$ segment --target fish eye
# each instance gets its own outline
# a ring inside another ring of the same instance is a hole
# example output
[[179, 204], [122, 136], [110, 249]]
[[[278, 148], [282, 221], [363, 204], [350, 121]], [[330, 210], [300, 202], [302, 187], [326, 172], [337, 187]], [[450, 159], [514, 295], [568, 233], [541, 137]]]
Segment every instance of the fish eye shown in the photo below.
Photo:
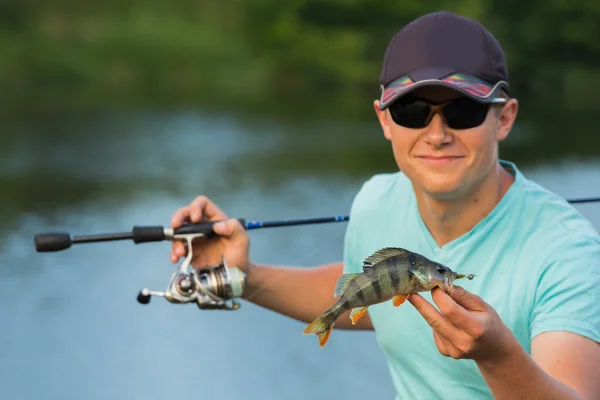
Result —
[[446, 272], [446, 268], [444, 266], [440, 265], [439, 265], [436, 269], [438, 273], [442, 274]]

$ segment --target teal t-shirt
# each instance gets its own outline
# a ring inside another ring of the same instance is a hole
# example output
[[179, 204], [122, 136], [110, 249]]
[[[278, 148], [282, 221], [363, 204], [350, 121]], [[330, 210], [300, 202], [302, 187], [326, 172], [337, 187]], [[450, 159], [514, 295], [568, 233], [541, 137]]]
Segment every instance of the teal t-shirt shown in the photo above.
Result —
[[[420, 217], [410, 180], [401, 172], [376, 175], [363, 185], [353, 202], [345, 239], [344, 262], [345, 273], [360, 272], [363, 260], [378, 249], [388, 246], [399, 246], [418, 253], [448, 266], [456, 272], [477, 275], [473, 280], [458, 280], [457, 284], [480, 296], [494, 308], [529, 354], [531, 339], [543, 332], [557, 330], [570, 331], [600, 342], [600, 238], [593, 226], [566, 201], [525, 177], [513, 163], [502, 161], [503, 165], [516, 176], [515, 181], [495, 209], [469, 232], [440, 248], [433, 239]], [[408, 301], [397, 308], [389, 301], [368, 308], [379, 346], [386, 357], [398, 399], [492, 399], [491, 393], [473, 360], [446, 358], [436, 349], [431, 328]], [[421, 294], [433, 304], [429, 291]]]

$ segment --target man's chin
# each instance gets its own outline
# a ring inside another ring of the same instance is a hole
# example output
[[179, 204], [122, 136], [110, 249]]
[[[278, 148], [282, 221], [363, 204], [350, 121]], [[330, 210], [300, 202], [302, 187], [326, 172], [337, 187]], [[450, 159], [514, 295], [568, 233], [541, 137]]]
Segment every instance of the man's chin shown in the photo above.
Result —
[[464, 189], [460, 187], [460, 182], [456, 182], [448, 180], [447, 181], [435, 182], [428, 182], [422, 186], [422, 191], [428, 196], [435, 199], [442, 200], [452, 200], [460, 198], [464, 191]]
[[414, 189], [421, 192], [426, 195], [433, 198], [443, 200], [450, 200], [458, 198], [466, 192], [466, 188], [464, 186], [465, 178], [464, 174], [458, 171], [453, 171], [435, 172], [430, 170], [426, 171], [415, 168], [405, 172], [413, 184]]

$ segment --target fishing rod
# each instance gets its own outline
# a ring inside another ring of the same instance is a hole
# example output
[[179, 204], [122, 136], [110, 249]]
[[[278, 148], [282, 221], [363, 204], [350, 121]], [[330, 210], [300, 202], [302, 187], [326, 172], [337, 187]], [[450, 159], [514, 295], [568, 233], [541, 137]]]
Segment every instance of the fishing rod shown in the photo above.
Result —
[[[138, 293], [137, 300], [140, 304], [149, 304], [152, 296], [163, 297], [173, 304], [194, 303], [201, 309], [237, 310], [240, 306], [238, 300], [243, 294], [246, 284], [246, 276], [238, 267], [228, 265], [223, 256], [220, 264], [197, 268], [191, 266], [193, 255], [192, 241], [197, 238], [214, 236], [213, 226], [218, 221], [207, 221], [198, 223], [189, 223], [177, 228], [168, 228], [161, 226], [134, 226], [130, 232], [123, 232], [83, 235], [76, 236], [66, 232], [48, 232], [35, 235], [34, 241], [37, 252], [54, 252], [68, 249], [74, 244], [126, 240], [133, 240], [135, 244], [150, 242], [184, 240], [189, 250], [184, 260], [173, 273], [164, 292], [153, 291], [145, 288]], [[237, 219], [246, 230], [275, 227], [349, 221], [349, 216], [331, 217], [268, 221], [263, 222], [253, 221], [246, 222], [244, 218]]]
[[[132, 240], [136, 244], [148, 242], [154, 242], [168, 240], [180, 240], [191, 235], [210, 236], [214, 235], [213, 226], [217, 221], [208, 221], [204, 222], [186, 224], [178, 228], [166, 228], [162, 226], [134, 226], [131, 232], [122, 232], [74, 236], [65, 232], [52, 232], [35, 235], [35, 244], [37, 252], [52, 252], [66, 249], [75, 244], [124, 240]], [[237, 219], [246, 230], [275, 227], [349, 221], [349, 216], [327, 217], [283, 220], [267, 221], [263, 222], [253, 221], [246, 222], [244, 218]]]
[[[178, 304], [194, 302], [202, 309], [217, 309], [236, 310], [241, 306], [237, 300], [243, 293], [246, 283], [246, 276], [238, 267], [228, 265], [223, 256], [220, 264], [192, 269], [191, 264], [193, 250], [192, 241], [197, 238], [214, 236], [213, 226], [217, 221], [206, 221], [197, 223], [189, 223], [177, 228], [169, 228], [161, 226], [134, 226], [130, 232], [123, 232], [83, 235], [75, 235], [65, 232], [52, 232], [37, 234], [34, 239], [36, 250], [40, 252], [54, 252], [68, 249], [74, 244], [126, 240], [131, 240], [136, 244], [150, 242], [185, 240], [189, 250], [184, 260], [172, 275], [165, 292], [158, 292], [143, 288], [139, 293], [137, 299], [140, 304], [148, 304], [152, 296], [165, 297], [169, 302]], [[341, 216], [267, 221], [247, 221], [243, 218], [236, 218], [245, 230], [250, 230], [266, 228], [317, 224], [349, 221], [349, 215]], [[581, 203], [600, 202], [600, 197], [566, 200], [570, 203], [576, 204]]]

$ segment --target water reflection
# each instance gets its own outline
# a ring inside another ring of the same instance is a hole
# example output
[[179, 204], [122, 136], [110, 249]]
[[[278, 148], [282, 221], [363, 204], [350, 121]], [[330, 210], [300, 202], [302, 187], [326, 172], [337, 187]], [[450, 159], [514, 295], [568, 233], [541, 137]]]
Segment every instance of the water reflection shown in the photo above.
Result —
[[[240, 120], [224, 114], [208, 116], [192, 111], [180, 113], [101, 114], [76, 118], [37, 120], [17, 127], [0, 148], [1, 219], [0, 248], [0, 298], [3, 326], [0, 336], [0, 382], [7, 396], [25, 398], [95, 399], [118, 398], [153, 398], [197, 395], [206, 397], [233, 398], [245, 397], [273, 399], [393, 397], [386, 366], [371, 333], [337, 332], [326, 348], [319, 350], [313, 337], [301, 335], [304, 325], [244, 303], [239, 312], [202, 312], [191, 307], [178, 307], [156, 299], [145, 308], [134, 301], [142, 286], [158, 290], [165, 286], [173, 267], [168, 260], [168, 243], [136, 245], [127, 242], [81, 245], [61, 253], [35, 254], [32, 239], [35, 232], [66, 229], [76, 234], [128, 230], [135, 224], [168, 224], [171, 213], [201, 192], [210, 195], [231, 215], [259, 220], [345, 214], [362, 180], [374, 172], [395, 170], [389, 147], [381, 136], [375, 121], [343, 122], [280, 121], [246, 117]], [[273, 229], [251, 233], [253, 259], [276, 264], [309, 266], [341, 259], [345, 223]], [[513, 132], [515, 139], [505, 147], [507, 154], [518, 155], [527, 174], [561, 195], [571, 198], [600, 195], [595, 191], [600, 162], [528, 164], [529, 154], [520, 152], [535, 137], [524, 123]], [[600, 205], [582, 205], [577, 207], [600, 228]]]
[[[241, 185], [265, 189], [300, 176], [354, 179], [381, 171], [395, 170], [391, 149], [383, 137], [375, 119], [305, 120], [281, 120], [265, 117], [233, 117], [224, 113], [201, 114], [195, 111], [175, 113], [149, 111], [134, 113], [98, 113], [89, 115], [41, 117], [23, 122], [6, 124], [8, 133], [0, 137], [0, 183], [5, 194], [0, 201], [4, 221], [1, 226], [12, 226], [16, 213], [31, 210], [43, 210], [47, 212], [92, 200], [101, 202], [116, 198], [135, 199], [149, 192], [177, 194], [204, 191], [218, 192]], [[519, 121], [506, 142], [501, 145], [501, 156], [528, 167], [575, 157], [579, 160], [599, 159], [600, 138], [585, 129], [566, 131], [564, 135], [546, 133], [549, 123]], [[553, 129], [559, 129], [564, 125], [556, 122]]]

